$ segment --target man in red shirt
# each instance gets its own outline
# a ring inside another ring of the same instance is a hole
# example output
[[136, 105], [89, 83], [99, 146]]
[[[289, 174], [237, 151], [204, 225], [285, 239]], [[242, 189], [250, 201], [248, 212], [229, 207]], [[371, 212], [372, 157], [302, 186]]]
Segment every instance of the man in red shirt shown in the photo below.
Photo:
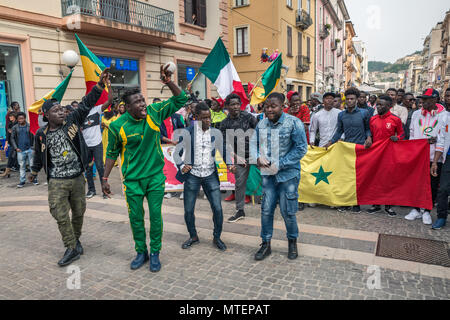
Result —
[[[384, 140], [391, 139], [394, 143], [400, 140], [404, 140], [405, 136], [401, 120], [400, 118], [389, 111], [393, 104], [392, 98], [388, 96], [381, 96], [378, 101], [377, 108], [378, 115], [371, 118], [370, 123], [370, 131], [371, 129], [373, 143]], [[389, 217], [396, 217], [396, 212], [389, 205], [385, 205], [385, 211]], [[375, 205], [367, 211], [370, 214], [374, 214], [381, 211], [381, 205]]]
[[309, 130], [308, 130], [310, 123], [310, 111], [307, 105], [302, 103], [298, 92], [293, 91], [289, 91], [291, 92], [288, 92], [287, 96], [289, 103], [289, 108], [285, 108], [284, 112], [296, 117], [302, 121], [305, 127], [305, 131], [307, 136], [308, 142], [309, 140]]

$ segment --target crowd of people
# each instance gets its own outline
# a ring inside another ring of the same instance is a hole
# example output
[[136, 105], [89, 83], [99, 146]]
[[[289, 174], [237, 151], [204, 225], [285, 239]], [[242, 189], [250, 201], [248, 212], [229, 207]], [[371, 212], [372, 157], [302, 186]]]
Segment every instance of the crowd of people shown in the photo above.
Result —
[[[159, 257], [162, 245], [162, 203], [165, 193], [164, 159], [160, 144], [170, 144], [176, 146], [178, 172], [176, 178], [185, 185], [181, 198], [184, 202], [185, 220], [189, 237], [181, 246], [185, 250], [200, 242], [195, 225], [195, 204], [201, 186], [210, 204], [214, 221], [213, 244], [224, 252], [227, 248], [221, 237], [224, 216], [221, 201], [221, 193], [215, 154], [220, 152], [235, 180], [235, 190], [225, 201], [236, 201], [236, 209], [227, 222], [236, 222], [245, 218], [245, 203], [251, 202], [245, 191], [250, 168], [253, 163], [261, 170], [263, 195], [261, 203], [261, 246], [254, 258], [261, 261], [271, 254], [274, 212], [278, 204], [286, 227], [288, 243], [288, 259], [296, 259], [298, 255], [297, 246], [298, 230], [296, 214], [305, 208], [305, 204], [299, 203], [300, 161], [310, 148], [328, 148], [339, 141], [357, 144], [369, 148], [377, 141], [389, 139], [395, 142], [403, 140], [427, 139], [430, 145], [430, 179], [433, 204], [437, 204], [438, 218], [433, 224], [429, 210], [414, 207], [404, 219], [411, 220], [420, 219], [437, 231], [446, 225], [450, 184], [450, 89], [446, 89], [442, 101], [438, 91], [429, 88], [420, 96], [393, 88], [380, 95], [370, 95], [351, 87], [344, 94], [330, 92], [312, 94], [310, 100], [303, 102], [299, 93], [291, 91], [285, 95], [277, 92], [271, 93], [263, 104], [256, 106], [243, 106], [239, 95], [231, 94], [223, 100], [218, 98], [200, 100], [189, 87], [183, 92], [171, 79], [171, 73], [161, 67], [161, 80], [170, 90], [173, 96], [164, 102], [155, 97], [149, 106], [139, 88], [126, 91], [119, 104], [113, 101], [108, 68], [103, 72], [97, 85], [80, 101], [64, 107], [55, 99], [47, 100], [42, 107], [45, 124], [33, 136], [18, 103], [13, 103], [7, 115], [7, 146], [9, 153], [7, 168], [2, 176], [8, 179], [11, 171], [21, 170], [18, 188], [25, 186], [27, 170], [32, 171], [28, 181], [38, 185], [37, 174], [43, 168], [47, 175], [49, 205], [52, 216], [56, 219], [67, 252], [58, 263], [62, 267], [78, 259], [83, 252], [80, 239], [87, 199], [96, 195], [93, 173], [97, 169], [104, 199], [111, 197], [109, 177], [114, 166], [119, 166], [137, 255], [130, 266], [134, 271], [150, 259], [150, 270], [157, 273], [161, 268]], [[368, 215], [380, 212], [383, 204], [388, 217], [397, 216], [394, 207], [388, 203], [378, 203], [367, 210]], [[148, 201], [150, 218], [150, 254], [147, 246], [143, 202], [145, 197]], [[107, 103], [95, 105], [105, 87], [110, 94]], [[336, 208], [341, 212], [361, 213], [360, 206]], [[84, 191], [87, 180], [88, 192]]]

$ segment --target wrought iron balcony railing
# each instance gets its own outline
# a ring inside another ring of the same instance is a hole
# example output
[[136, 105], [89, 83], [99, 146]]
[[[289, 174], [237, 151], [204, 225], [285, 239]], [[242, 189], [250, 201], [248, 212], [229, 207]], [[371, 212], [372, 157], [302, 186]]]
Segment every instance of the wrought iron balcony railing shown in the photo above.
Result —
[[301, 9], [302, 10], [297, 10], [296, 17], [296, 25], [299, 29], [304, 30], [308, 29], [313, 23], [313, 21], [311, 17], [305, 10]]
[[108, 20], [122, 23], [143, 28], [171, 34], [174, 34], [174, 12], [157, 7], [148, 4], [140, 1], [132, 0], [61, 0], [62, 16], [66, 16], [74, 14], [78, 14], [102, 18]]
[[329, 29], [324, 25], [322, 25], [320, 30], [319, 35], [321, 39], [323, 39], [327, 38], [330, 34]]
[[296, 68], [297, 72], [303, 72], [301, 73], [307, 72], [310, 70], [310, 66], [311, 62], [309, 58], [307, 56], [299, 55], [298, 54], [296, 61], [297, 59]]

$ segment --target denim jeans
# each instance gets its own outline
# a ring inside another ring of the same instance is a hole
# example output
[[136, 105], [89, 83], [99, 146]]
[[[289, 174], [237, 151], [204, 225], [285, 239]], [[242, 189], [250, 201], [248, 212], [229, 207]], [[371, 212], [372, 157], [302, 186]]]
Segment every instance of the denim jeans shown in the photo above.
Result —
[[93, 178], [93, 169], [94, 161], [99, 175], [99, 179], [101, 183], [102, 182], [102, 178], [104, 174], [103, 157], [103, 146], [101, 142], [99, 145], [92, 147], [88, 147], [89, 166], [88, 167], [86, 171], [86, 177], [88, 184], [88, 191], [96, 192], [95, 186]]
[[196, 200], [201, 186], [205, 193], [210, 204], [213, 214], [214, 229], [213, 234], [214, 238], [220, 238], [222, 230], [223, 220], [223, 213], [221, 203], [220, 183], [216, 172], [211, 175], [203, 178], [197, 177], [187, 172], [187, 179], [184, 184], [184, 204], [185, 212], [184, 216], [188, 232], [191, 238], [196, 237], [197, 233], [195, 226], [195, 219], [194, 212]]
[[33, 149], [29, 149], [24, 151], [17, 153], [18, 160], [20, 167], [20, 183], [25, 183], [26, 181], [26, 168], [27, 162], [31, 169], [31, 167], [33, 159]]
[[300, 180], [297, 177], [284, 182], [277, 183], [275, 176], [262, 176], [262, 184], [263, 192], [261, 216], [261, 239], [266, 242], [271, 240], [273, 232], [273, 228], [274, 212], [279, 201], [281, 214], [285, 222], [288, 239], [297, 239], [299, 234], [296, 216], [298, 209], [298, 188]]

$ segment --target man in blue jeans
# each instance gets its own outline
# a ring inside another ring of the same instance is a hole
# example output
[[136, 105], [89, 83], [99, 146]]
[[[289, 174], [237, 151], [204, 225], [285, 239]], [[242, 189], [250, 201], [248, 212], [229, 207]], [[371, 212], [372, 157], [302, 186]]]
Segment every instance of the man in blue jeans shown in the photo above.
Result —
[[298, 257], [297, 247], [298, 229], [296, 215], [298, 208], [298, 188], [300, 180], [300, 161], [306, 154], [308, 145], [303, 123], [297, 118], [283, 112], [284, 95], [280, 93], [272, 93], [264, 104], [266, 118], [260, 121], [250, 143], [250, 151], [253, 162], [257, 158], [257, 165], [261, 170], [263, 194], [261, 214], [261, 234], [262, 242], [260, 250], [255, 255], [255, 260], [262, 260], [271, 254], [271, 247], [270, 243], [273, 232], [274, 211], [279, 201], [281, 214], [285, 222], [288, 241], [288, 258], [292, 260]]
[[[19, 188], [23, 188], [25, 184], [26, 180], [26, 168], [27, 162], [31, 169], [33, 159], [33, 155], [34, 135], [30, 131], [30, 127], [26, 120], [26, 115], [22, 112], [17, 113], [17, 124], [12, 128], [11, 139], [11, 143], [13, 148], [17, 153], [17, 157], [20, 167], [20, 183], [16, 186]], [[33, 180], [33, 185], [39, 185], [37, 178], [36, 176]]]
[[192, 245], [200, 243], [195, 226], [195, 219], [194, 212], [196, 200], [201, 186], [206, 194], [207, 198], [210, 203], [213, 214], [214, 229], [213, 234], [214, 239], [213, 243], [220, 251], [225, 251], [227, 248], [220, 238], [222, 230], [223, 220], [223, 212], [221, 204], [221, 199], [220, 184], [215, 160], [216, 146], [222, 147], [222, 135], [219, 129], [211, 128], [211, 113], [209, 107], [205, 102], [200, 102], [195, 109], [195, 117], [197, 121], [191, 126], [183, 130], [183, 133], [176, 148], [175, 155], [180, 155], [179, 148], [185, 148], [180, 152], [184, 154], [184, 161], [180, 162], [175, 160], [180, 169], [176, 177], [180, 182], [184, 182], [184, 206], [185, 212], [184, 217], [190, 238], [182, 244], [182, 249], [189, 249]]

